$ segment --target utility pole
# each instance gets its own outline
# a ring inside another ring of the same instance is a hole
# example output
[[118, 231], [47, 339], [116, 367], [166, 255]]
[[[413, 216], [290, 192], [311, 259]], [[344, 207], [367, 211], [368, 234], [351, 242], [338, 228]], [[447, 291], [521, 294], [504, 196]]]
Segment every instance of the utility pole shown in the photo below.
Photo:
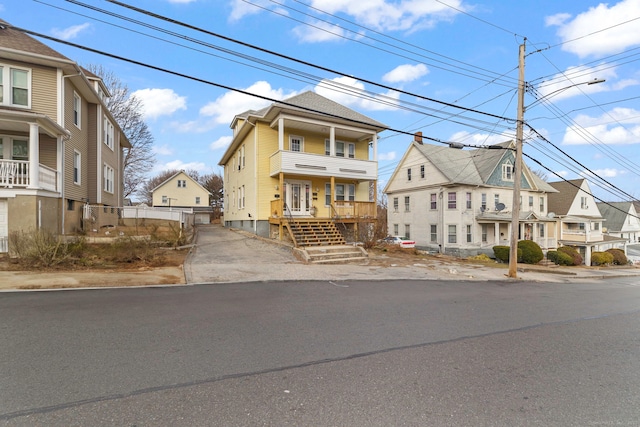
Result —
[[512, 173], [514, 178], [513, 193], [511, 229], [509, 260], [509, 268], [508, 277], [517, 278], [517, 255], [519, 231], [520, 200], [521, 178], [523, 170], [522, 163], [523, 142], [524, 106], [525, 83], [524, 79], [525, 51], [526, 38], [522, 45], [519, 46], [519, 66], [517, 119], [516, 128], [516, 140], [515, 163], [514, 169]]

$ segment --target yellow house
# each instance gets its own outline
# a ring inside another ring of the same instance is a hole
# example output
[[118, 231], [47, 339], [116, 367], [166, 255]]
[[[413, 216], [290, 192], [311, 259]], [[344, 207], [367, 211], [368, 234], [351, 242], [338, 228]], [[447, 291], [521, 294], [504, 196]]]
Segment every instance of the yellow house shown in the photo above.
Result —
[[341, 243], [339, 238], [303, 238], [298, 233], [302, 228], [316, 224], [315, 234], [321, 234], [321, 223], [334, 230], [337, 224], [341, 236], [349, 240], [362, 224], [371, 224], [376, 220], [377, 136], [387, 126], [315, 93], [308, 91], [285, 100], [274, 103], [259, 111], [248, 111], [238, 115], [232, 120], [233, 139], [219, 163], [224, 169], [224, 225], [249, 231], [264, 237], [283, 238], [288, 235], [296, 246]]
[[175, 174], [156, 187], [152, 191], [152, 207], [182, 208], [192, 208], [196, 216], [195, 223], [210, 223], [209, 218], [212, 211], [210, 204], [210, 199], [211, 193], [195, 180], [183, 171], [180, 171]]
[[8, 235], [14, 231], [47, 230], [56, 234], [67, 234], [83, 230], [83, 207], [88, 204], [110, 207], [123, 206], [123, 169], [124, 149], [132, 147], [107, 108], [105, 101], [109, 94], [101, 79], [46, 45], [0, 21], [0, 128], [0, 252], [8, 252]]

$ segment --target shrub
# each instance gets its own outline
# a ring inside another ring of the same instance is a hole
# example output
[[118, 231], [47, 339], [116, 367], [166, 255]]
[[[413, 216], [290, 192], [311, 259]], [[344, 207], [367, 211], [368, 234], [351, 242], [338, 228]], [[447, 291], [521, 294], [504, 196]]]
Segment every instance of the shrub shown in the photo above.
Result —
[[559, 254], [557, 251], [549, 250], [547, 253], [547, 259], [552, 262], [556, 264], [558, 264], [558, 258]]
[[[510, 246], [503, 246], [499, 245], [493, 247], [494, 254], [497, 260], [501, 261], [502, 262], [508, 262], [509, 260]], [[517, 254], [518, 260], [520, 260], [522, 256], [522, 250], [518, 247]]]
[[557, 265], [568, 266], [574, 265], [572, 257], [563, 252], [557, 251], [547, 251], [547, 259], [553, 262]]
[[591, 255], [591, 265], [594, 266], [605, 265], [609, 265], [613, 263], [614, 261], [614, 257], [611, 253], [605, 252], [593, 252]]
[[69, 257], [69, 249], [68, 245], [64, 243], [60, 237], [46, 230], [42, 229], [28, 232], [12, 232], [9, 237], [11, 250], [13, 254], [19, 258], [20, 262], [33, 267], [51, 267], [65, 262]]
[[613, 256], [613, 264], [618, 265], [624, 265], [628, 264], [628, 261], [626, 255], [625, 255], [623, 250], [615, 248], [612, 248], [605, 251]]
[[522, 250], [521, 256], [519, 253], [519, 260], [526, 264], [537, 264], [545, 257], [539, 245], [535, 242], [531, 240], [522, 240], [518, 242], [518, 250]]
[[567, 255], [572, 259], [572, 263], [570, 264], [559, 264], [562, 265], [581, 265], [583, 262], [583, 258], [575, 248], [568, 246], [563, 246], [558, 248], [558, 253], [563, 253]]

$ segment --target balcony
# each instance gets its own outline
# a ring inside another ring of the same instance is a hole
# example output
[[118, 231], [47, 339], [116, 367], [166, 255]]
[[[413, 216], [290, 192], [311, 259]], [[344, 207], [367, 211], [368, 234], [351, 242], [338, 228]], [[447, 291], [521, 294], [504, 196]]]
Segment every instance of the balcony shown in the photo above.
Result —
[[270, 176], [276, 176], [280, 173], [308, 176], [337, 177], [335, 178], [362, 180], [375, 180], [377, 177], [377, 162], [375, 161], [338, 157], [334, 157], [323, 155], [289, 151], [279, 151], [270, 156]]
[[[0, 188], [32, 188], [30, 177], [30, 166], [28, 161], [8, 160], [0, 160]], [[44, 165], [40, 164], [38, 170], [39, 183], [38, 188], [53, 191], [58, 191], [57, 185], [58, 179], [58, 175], [57, 171]]]

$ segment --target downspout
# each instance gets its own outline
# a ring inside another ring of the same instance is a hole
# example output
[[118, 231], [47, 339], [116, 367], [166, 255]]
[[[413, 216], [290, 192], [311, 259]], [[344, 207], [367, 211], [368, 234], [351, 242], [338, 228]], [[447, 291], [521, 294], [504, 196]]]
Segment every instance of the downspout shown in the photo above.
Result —
[[258, 196], [259, 198], [258, 183], [258, 159], [257, 154], [258, 150], [257, 143], [258, 138], [257, 135], [257, 129], [256, 125], [247, 120], [247, 121], [254, 129], [254, 147], [253, 145], [254, 153], [254, 165], [253, 169], [254, 175], [254, 187], [255, 195], [254, 199], [255, 203], [254, 216], [255, 218], [253, 222], [254, 234], [258, 234], [257, 230], [258, 226], [259, 214], [259, 203]]

